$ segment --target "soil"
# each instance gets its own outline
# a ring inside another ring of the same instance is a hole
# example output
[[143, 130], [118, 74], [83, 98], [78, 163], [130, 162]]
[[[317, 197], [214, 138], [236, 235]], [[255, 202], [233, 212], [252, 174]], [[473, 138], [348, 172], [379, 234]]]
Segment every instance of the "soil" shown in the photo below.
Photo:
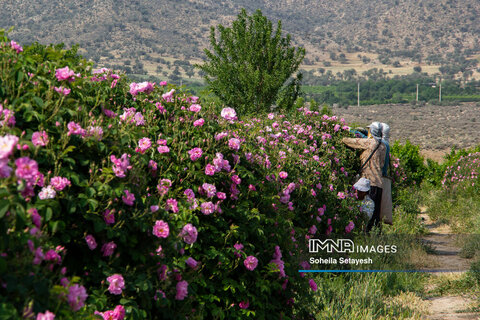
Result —
[[[429, 244], [434, 251], [430, 255], [433, 259], [433, 265], [431, 269], [451, 270], [452, 273], [444, 273], [437, 272], [432, 274], [436, 276], [450, 276], [453, 274], [461, 274], [467, 271], [470, 265], [470, 260], [459, 256], [460, 249], [456, 244], [455, 237], [452, 233], [449, 226], [441, 223], [432, 221], [426, 212], [426, 208], [421, 208], [423, 213], [419, 214], [430, 233], [424, 237], [424, 241]], [[466, 295], [447, 295], [449, 296], [431, 297], [427, 298], [428, 308], [428, 315], [426, 319], [435, 320], [443, 320], [480, 319], [480, 313], [468, 312], [476, 300]], [[432, 284], [427, 284], [426, 289], [427, 293], [435, 288]]]

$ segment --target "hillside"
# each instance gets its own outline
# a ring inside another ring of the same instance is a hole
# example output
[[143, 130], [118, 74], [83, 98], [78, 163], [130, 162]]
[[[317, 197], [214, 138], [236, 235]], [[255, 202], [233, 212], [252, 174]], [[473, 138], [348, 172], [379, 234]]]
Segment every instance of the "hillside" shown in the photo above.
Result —
[[44, 44], [56, 42], [60, 39], [68, 45], [78, 43], [86, 56], [98, 62], [131, 69], [129, 73], [163, 74], [167, 72], [190, 77], [195, 76], [194, 69], [186, 64], [171, 65], [175, 59], [190, 61], [200, 60], [203, 56], [203, 48], [208, 47], [209, 26], [220, 24], [229, 24], [244, 6], [249, 12], [259, 9], [272, 21], [282, 20], [284, 31], [291, 34], [295, 43], [304, 46], [307, 50], [305, 65], [323, 66], [322, 62], [331, 61], [335, 64], [362, 63], [369, 68], [378, 65], [400, 66], [408, 63], [437, 65], [458, 62], [459, 57], [470, 57], [480, 52], [479, 36], [480, 32], [480, 3], [476, 0], [383, 0], [379, 1], [361, 0], [338, 1], [334, 0], [317, 1], [301, 0], [254, 1], [250, 0], [226, 1], [200, 0], [158, 1], [146, 0], [120, 1], [76, 0], [67, 2], [56, 0], [46, 1], [0, 0], [0, 28], [16, 27], [10, 36], [25, 44], [37, 41]]

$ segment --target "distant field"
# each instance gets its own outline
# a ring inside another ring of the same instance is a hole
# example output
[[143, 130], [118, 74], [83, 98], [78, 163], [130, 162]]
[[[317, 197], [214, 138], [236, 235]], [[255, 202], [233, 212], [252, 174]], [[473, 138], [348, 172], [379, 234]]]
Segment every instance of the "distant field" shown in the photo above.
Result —
[[440, 155], [454, 147], [463, 148], [472, 147], [480, 144], [480, 115], [478, 111], [480, 107], [480, 103], [462, 103], [452, 106], [437, 106], [433, 105], [417, 106], [406, 104], [399, 104], [360, 106], [352, 106], [345, 108], [337, 107], [333, 109], [334, 114], [344, 118], [349, 123], [357, 123], [361, 125], [367, 125], [374, 121], [387, 122], [391, 128], [391, 141], [398, 140], [404, 143], [407, 139], [418, 145], [424, 150], [430, 150], [435, 155]]

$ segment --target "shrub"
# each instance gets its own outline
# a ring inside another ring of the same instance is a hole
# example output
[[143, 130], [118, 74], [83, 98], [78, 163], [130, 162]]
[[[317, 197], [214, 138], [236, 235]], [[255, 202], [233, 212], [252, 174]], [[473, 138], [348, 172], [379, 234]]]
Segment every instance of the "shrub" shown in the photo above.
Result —
[[418, 146], [412, 144], [407, 140], [405, 144], [401, 145], [397, 140], [391, 147], [391, 152], [394, 156], [399, 158], [400, 161], [405, 172], [405, 184], [409, 185], [413, 184], [418, 185], [422, 182], [425, 177], [427, 171], [426, 167], [424, 163], [424, 158], [420, 154]]
[[356, 155], [339, 142], [350, 131], [343, 121], [302, 108], [288, 118], [278, 113], [238, 122], [234, 109], [226, 108], [220, 113], [212, 106], [200, 103], [199, 99], [169, 84], [132, 83], [123, 75], [104, 68], [96, 70], [73, 50], [36, 44], [19, 50], [2, 32], [0, 36], [0, 98], [1, 102], [0, 132], [0, 307], [12, 318], [54, 311], [59, 318], [87, 319], [116, 313], [119, 320], [124, 311], [129, 319], [153, 319], [160, 313], [164, 319], [203, 318], [309, 318], [306, 301], [312, 298], [308, 278], [298, 273], [306, 242], [309, 237], [318, 234], [345, 234], [347, 225], [360, 225], [359, 212], [353, 202], [349, 172], [355, 172], [359, 164]]

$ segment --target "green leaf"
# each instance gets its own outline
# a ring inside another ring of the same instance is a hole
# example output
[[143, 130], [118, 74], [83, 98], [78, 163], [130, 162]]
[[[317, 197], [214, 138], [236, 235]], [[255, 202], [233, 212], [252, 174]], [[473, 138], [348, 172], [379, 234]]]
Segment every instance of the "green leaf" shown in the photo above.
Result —
[[94, 211], [97, 209], [98, 205], [98, 201], [94, 199], [88, 199], [87, 201], [90, 206], [90, 208], [93, 212]]
[[94, 230], [95, 232], [99, 232], [105, 229], [105, 223], [102, 221], [96, 221], [94, 224]]
[[33, 101], [37, 104], [38, 107], [42, 108], [44, 107], [44, 103], [42, 99], [38, 97], [34, 96], [36, 97], [33, 97]]
[[50, 226], [52, 233], [56, 233], [58, 231], [65, 229], [65, 223], [63, 221], [57, 220], [58, 221], [54, 221], [50, 222]]
[[45, 220], [46, 222], [50, 221], [53, 215], [53, 213], [52, 208], [48, 207], [47, 207], [45, 216]]
[[23, 79], [24, 75], [25, 74], [21, 71], [18, 71], [17, 76], [17, 83], [21, 83]]
[[3, 199], [5, 200], [0, 200], [0, 219], [4, 217], [4, 216], [8, 210], [10, 205], [9, 200]]

